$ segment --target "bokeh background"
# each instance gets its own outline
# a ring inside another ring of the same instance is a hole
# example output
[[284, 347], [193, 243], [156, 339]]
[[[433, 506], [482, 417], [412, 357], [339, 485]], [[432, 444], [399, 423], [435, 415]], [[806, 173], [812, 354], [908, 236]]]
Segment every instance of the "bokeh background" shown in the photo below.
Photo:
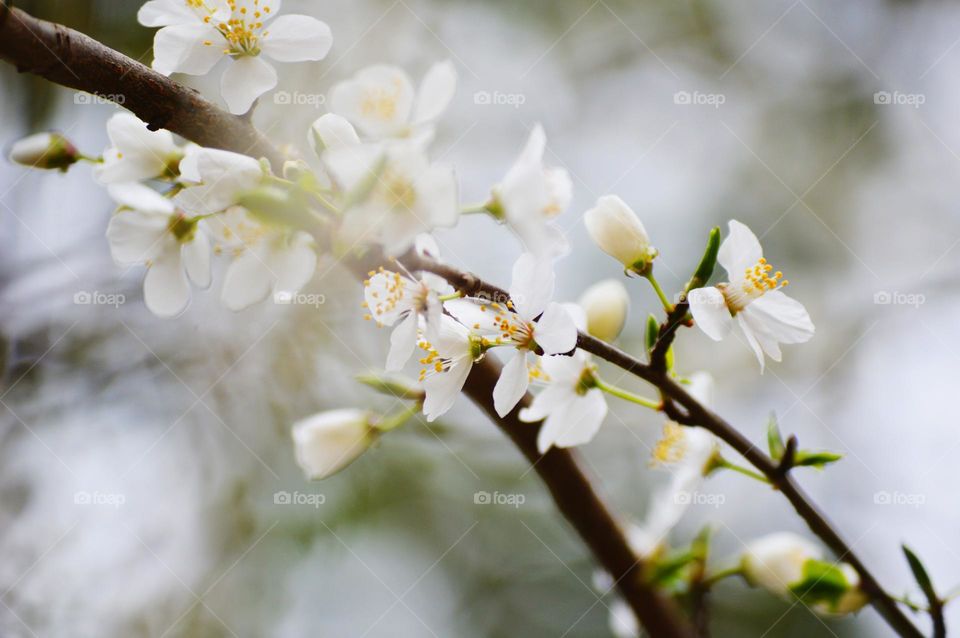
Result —
[[[801, 480], [894, 594], [916, 593], [898, 545], [906, 541], [920, 554], [944, 593], [958, 583], [958, 552], [956, 372], [960, 366], [958, 258], [960, 7], [937, 1], [645, 1], [287, 0], [284, 10], [311, 13], [331, 25], [336, 43], [327, 61], [283, 67], [280, 82], [291, 104], [264, 99], [254, 121], [273, 139], [307, 155], [305, 132], [332, 84], [370, 63], [402, 65], [417, 81], [433, 61], [450, 58], [458, 68], [461, 86], [435, 141], [435, 157], [456, 164], [465, 202], [481, 201], [507, 168], [534, 122], [543, 122], [550, 140], [548, 160], [571, 171], [575, 202], [560, 219], [575, 249], [558, 267], [559, 293], [571, 301], [597, 279], [620, 276], [620, 267], [588, 242], [580, 218], [600, 194], [617, 193], [639, 212], [661, 253], [656, 273], [673, 290], [689, 277], [710, 227], [735, 217], [753, 227], [818, 326], [817, 337], [760, 374], [752, 353], [738, 338], [716, 345], [694, 330], [683, 333], [676, 350], [682, 371], [709, 370], [717, 380], [717, 409], [759, 443], [770, 411], [807, 447], [841, 452], [845, 460], [825, 472], [803, 471]], [[519, 454], [465, 399], [432, 431], [416, 424], [392, 435], [343, 473], [322, 483], [308, 484], [294, 464], [288, 424], [323, 407], [393, 406], [352, 380], [382, 362], [388, 335], [361, 320], [361, 290], [328, 258], [311, 287], [327, 301], [317, 308], [263, 305], [235, 315], [219, 307], [216, 290], [196, 293], [187, 313], [167, 322], [149, 315], [139, 296], [142, 271], [113, 265], [103, 233], [112, 207], [84, 166], [65, 175], [40, 174], [4, 163], [0, 168], [0, 327], [4, 368], [0, 400], [0, 630], [3, 636], [609, 636], [607, 605], [593, 589], [591, 560]], [[651, 491], [667, 477], [647, 463], [663, 418], [617, 404], [598, 437], [581, 451], [600, 488], [626, 517], [643, 518]], [[107, 146], [104, 123], [116, 108], [2, 67], [1, 144], [38, 129], [57, 128], [93, 154]], [[780, 496], [739, 476], [719, 475], [703, 486], [715, 505], [695, 505], [671, 537], [681, 545], [709, 521], [716, 529], [714, 557], [719, 566], [752, 538], [776, 530], [806, 531]], [[870, 608], [852, 618], [825, 620], [731, 580], [712, 597], [716, 636], [885, 636], [891, 633]], [[18, 1], [38, 17], [63, 22], [149, 64], [152, 32], [136, 24], [137, 1]], [[439, 233], [446, 259], [505, 285], [520, 244], [489, 219], [469, 216], [456, 231]], [[657, 303], [641, 282], [629, 282], [633, 307], [622, 345], [638, 352], [644, 317]], [[478, 490], [524, 496], [520, 507], [474, 504]], [[117, 307], [76, 303], [78, 292], [124, 294]], [[274, 504], [278, 491], [315, 496], [318, 506]], [[217, 100], [216, 76], [186, 80]]]

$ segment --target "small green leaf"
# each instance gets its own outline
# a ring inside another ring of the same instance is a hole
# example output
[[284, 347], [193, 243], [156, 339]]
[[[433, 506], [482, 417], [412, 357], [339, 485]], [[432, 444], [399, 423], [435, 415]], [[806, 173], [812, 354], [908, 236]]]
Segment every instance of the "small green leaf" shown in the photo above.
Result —
[[927, 599], [931, 602], [938, 600], [934, 587], [928, 573], [920, 560], [912, 550], [905, 545], [901, 546], [914, 577]]
[[656, 317], [652, 314], [650, 314], [647, 320], [645, 330], [645, 343], [648, 352], [652, 351], [658, 339], [660, 327]]
[[783, 457], [785, 450], [785, 445], [777, 422], [776, 415], [772, 413], [768, 422], [767, 435], [769, 451], [772, 458], [778, 461]]
[[689, 550], [668, 555], [654, 564], [650, 576], [650, 582], [655, 585], [662, 587], [671, 587], [676, 585], [682, 579], [685, 569], [698, 558], [693, 551]]
[[691, 543], [690, 551], [694, 555], [695, 559], [705, 563], [709, 553], [709, 548], [713, 530], [710, 525], [705, 525], [700, 531]]
[[803, 579], [799, 582], [791, 585], [790, 590], [793, 594], [802, 599], [809, 604], [825, 601], [833, 605], [850, 589], [850, 585], [840, 567], [831, 563], [815, 559], [808, 559], [803, 567]]
[[823, 451], [819, 452], [805, 451], [798, 451], [795, 457], [794, 466], [803, 466], [814, 467], [818, 469], [822, 469], [828, 464], [833, 463], [842, 459], [842, 455]]
[[685, 287], [685, 293], [704, 286], [709, 282], [714, 270], [721, 241], [721, 235], [719, 227], [714, 227], [710, 232], [705, 250], [700, 262], [694, 274]]

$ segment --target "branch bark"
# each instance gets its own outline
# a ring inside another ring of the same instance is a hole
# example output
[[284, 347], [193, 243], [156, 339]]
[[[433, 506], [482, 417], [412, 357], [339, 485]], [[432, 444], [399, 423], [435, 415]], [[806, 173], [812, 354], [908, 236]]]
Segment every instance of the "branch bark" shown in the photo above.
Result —
[[[62, 85], [113, 99], [149, 124], [152, 129], [165, 128], [199, 144], [268, 159], [276, 168], [282, 164], [283, 156], [246, 120], [226, 113], [191, 90], [83, 34], [54, 23], [38, 20], [0, 0], [0, 58], [16, 66], [20, 72], [30, 72]], [[692, 638], [695, 633], [674, 602], [646, 584], [642, 577], [643, 563], [630, 547], [617, 520], [584, 473], [572, 452], [556, 449], [540, 456], [536, 446], [537, 425], [519, 422], [516, 411], [501, 420], [495, 412], [491, 395], [501, 367], [488, 358], [474, 366], [464, 392], [504, 431], [530, 462], [549, 490], [561, 513], [573, 526], [600, 563], [615, 578], [619, 591], [649, 634], [661, 638]], [[361, 274], [369, 270], [369, 264], [353, 263], [352, 270]], [[384, 259], [368, 254], [365, 261], [385, 263]]]

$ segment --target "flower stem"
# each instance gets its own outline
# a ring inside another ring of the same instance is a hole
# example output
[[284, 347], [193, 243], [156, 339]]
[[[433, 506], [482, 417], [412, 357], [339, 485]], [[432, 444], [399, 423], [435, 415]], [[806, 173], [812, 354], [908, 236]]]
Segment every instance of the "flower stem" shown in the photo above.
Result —
[[461, 212], [462, 215], [489, 213], [488, 207], [488, 203], [485, 203], [466, 205], [462, 207]]
[[439, 296], [438, 300], [442, 302], [459, 298], [463, 296], [463, 294], [461, 291], [457, 291], [451, 294]]
[[657, 295], [667, 313], [672, 312], [674, 308], [657, 280], [653, 274], [652, 269], [643, 276], [647, 279]]
[[703, 585], [709, 588], [713, 586], [718, 582], [724, 579], [731, 577], [742, 575], [742, 568], [738, 565], [725, 569], [721, 570], [707, 576], [703, 581]]
[[717, 467], [731, 470], [754, 479], [761, 482], [769, 484], [770, 481], [764, 475], [733, 463], [723, 458], [720, 458], [717, 463]]
[[384, 416], [380, 421], [375, 424], [376, 429], [382, 433], [387, 432], [403, 425], [412, 417], [418, 413], [421, 409], [421, 402], [417, 401], [392, 414]]
[[651, 399], [634, 394], [626, 390], [608, 383], [595, 375], [594, 378], [595, 386], [601, 390], [611, 395], [651, 409], [659, 411], [661, 407], [661, 402], [657, 400]]

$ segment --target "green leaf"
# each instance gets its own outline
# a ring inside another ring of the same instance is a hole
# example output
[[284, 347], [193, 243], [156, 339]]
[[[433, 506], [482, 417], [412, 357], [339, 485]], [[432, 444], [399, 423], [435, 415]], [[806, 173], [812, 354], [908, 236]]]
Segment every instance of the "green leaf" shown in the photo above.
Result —
[[850, 589], [850, 585], [840, 567], [831, 563], [815, 559], [808, 559], [803, 567], [803, 577], [801, 581], [792, 585], [789, 591], [809, 604], [825, 601], [833, 605]]
[[660, 327], [656, 317], [652, 314], [649, 314], [646, 324], [645, 331], [645, 340], [646, 348], [648, 352], [652, 351], [655, 345], [659, 335], [659, 331]]
[[910, 568], [917, 583], [920, 587], [929, 602], [933, 602], [938, 600], [934, 587], [928, 573], [920, 560], [912, 550], [905, 545], [902, 545], [902, 549], [908, 562]]
[[705, 250], [700, 262], [694, 274], [685, 287], [685, 292], [705, 286], [708, 282], [713, 274], [721, 241], [720, 227], [714, 227], [710, 232]]
[[771, 457], [775, 460], [779, 461], [783, 456], [785, 452], [785, 446], [777, 421], [775, 414], [772, 412], [768, 423], [767, 434], [768, 446]]
[[662, 587], [671, 587], [676, 585], [682, 578], [686, 568], [699, 558], [691, 549], [668, 555], [654, 564], [650, 576], [650, 582], [655, 585]]
[[707, 560], [712, 533], [712, 527], [706, 524], [692, 541], [690, 550], [696, 560], [703, 562]]
[[818, 452], [806, 451], [798, 451], [795, 457], [794, 466], [804, 466], [813, 467], [820, 469], [831, 463], [838, 461], [842, 459], [842, 455], [834, 453], [822, 451]]

